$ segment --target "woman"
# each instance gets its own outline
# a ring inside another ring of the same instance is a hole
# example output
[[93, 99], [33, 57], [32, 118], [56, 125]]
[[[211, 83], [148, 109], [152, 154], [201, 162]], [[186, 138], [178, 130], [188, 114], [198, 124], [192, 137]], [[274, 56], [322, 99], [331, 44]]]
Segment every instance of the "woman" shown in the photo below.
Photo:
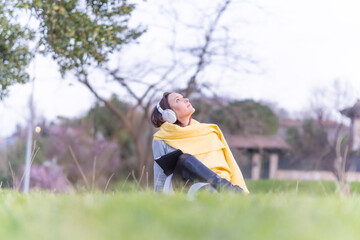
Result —
[[[164, 93], [161, 100], [154, 109], [151, 118], [153, 125], [160, 130], [154, 134], [153, 145], [153, 150], [154, 158], [156, 159], [179, 148], [184, 154], [180, 156], [175, 171], [179, 175], [185, 180], [205, 181], [211, 184], [215, 188], [219, 190], [224, 188], [238, 192], [249, 193], [241, 172], [218, 126], [213, 124], [202, 124], [191, 118], [195, 110], [190, 103], [189, 99], [185, 98], [179, 93], [174, 92], [170, 93]], [[163, 187], [166, 177], [160, 166], [154, 161], [154, 187], [156, 192], [160, 192]]]

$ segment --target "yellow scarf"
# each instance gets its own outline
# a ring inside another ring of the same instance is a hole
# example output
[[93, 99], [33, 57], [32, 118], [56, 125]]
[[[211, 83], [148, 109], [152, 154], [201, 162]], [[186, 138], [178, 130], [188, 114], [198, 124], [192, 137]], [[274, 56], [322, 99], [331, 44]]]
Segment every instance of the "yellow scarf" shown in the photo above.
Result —
[[[232, 184], [240, 186], [244, 191], [245, 193], [249, 193], [242, 174], [222, 133], [218, 126], [214, 124], [206, 124], [200, 123], [193, 119], [191, 119], [190, 125], [185, 127], [181, 127], [177, 125], [166, 122], [162, 124], [159, 131], [154, 134], [154, 140], [163, 140], [170, 146], [176, 149], [180, 149], [185, 153], [193, 154], [196, 157], [208, 167], [221, 176], [224, 174], [224, 176], [228, 175]], [[225, 157], [225, 161], [223, 165], [220, 160]]]

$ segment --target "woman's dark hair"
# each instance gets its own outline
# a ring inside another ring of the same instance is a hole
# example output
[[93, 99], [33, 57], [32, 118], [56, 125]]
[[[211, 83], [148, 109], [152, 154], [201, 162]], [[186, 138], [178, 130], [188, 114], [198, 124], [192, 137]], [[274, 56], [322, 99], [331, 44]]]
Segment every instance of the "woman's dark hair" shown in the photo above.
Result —
[[[155, 106], [153, 111], [151, 115], [151, 121], [154, 126], [154, 127], [158, 128], [159, 127], [165, 122], [162, 117], [162, 115], [158, 110], [156, 106]], [[160, 101], [160, 106], [163, 110], [167, 109], [171, 109], [170, 105], [168, 101], [168, 96], [173, 92], [165, 92], [163, 95], [162, 99]]]

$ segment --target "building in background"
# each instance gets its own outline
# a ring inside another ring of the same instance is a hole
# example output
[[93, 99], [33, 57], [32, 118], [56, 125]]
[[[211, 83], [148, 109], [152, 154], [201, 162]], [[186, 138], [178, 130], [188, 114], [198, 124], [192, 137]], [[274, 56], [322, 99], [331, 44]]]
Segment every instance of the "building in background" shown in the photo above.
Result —
[[[307, 132], [304, 132], [304, 121], [291, 119], [283, 120], [279, 122], [279, 126], [277, 134], [272, 136], [258, 135], [237, 135], [227, 136], [229, 145], [233, 150], [234, 154], [242, 169], [243, 173], [246, 178], [256, 179], [267, 178], [271, 179], [304, 180], [336, 180], [336, 176], [333, 169], [335, 156], [329, 154], [337, 146], [338, 140], [345, 141], [350, 137], [352, 150], [360, 154], [360, 99], [354, 106], [341, 111], [341, 113], [351, 118], [351, 125], [350, 127], [341, 123], [329, 120], [325, 120], [319, 121], [311, 119], [314, 129], [322, 129], [326, 134], [327, 139], [323, 139], [326, 143], [325, 148], [330, 151], [320, 159], [318, 167], [310, 167], [311, 165], [308, 158], [292, 159], [295, 155], [289, 154], [295, 149], [287, 142], [287, 129], [294, 128], [302, 135], [306, 136]], [[360, 181], [360, 159], [359, 154], [350, 154], [347, 158], [347, 179], [350, 181]], [[294, 160], [301, 161], [301, 164], [293, 164]], [[317, 159], [317, 154], [311, 158]]]
[[275, 135], [270, 136], [256, 135], [252, 135], [244, 136], [238, 135], [236, 136], [231, 136], [227, 137], [228, 142], [230, 147], [245, 153], [250, 156], [251, 162], [251, 178], [255, 180], [262, 178], [276, 179], [278, 170], [279, 156], [285, 152], [290, 150], [290, 146], [279, 136]]
[[352, 107], [346, 108], [340, 111], [343, 115], [348, 117], [351, 121], [350, 130], [350, 149], [353, 151], [360, 152], [360, 98]]

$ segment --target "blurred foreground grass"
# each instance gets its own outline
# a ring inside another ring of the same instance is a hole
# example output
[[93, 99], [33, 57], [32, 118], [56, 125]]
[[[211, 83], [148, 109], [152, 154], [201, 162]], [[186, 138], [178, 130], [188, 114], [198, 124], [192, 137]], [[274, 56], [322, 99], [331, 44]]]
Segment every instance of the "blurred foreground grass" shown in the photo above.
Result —
[[227, 193], [219, 194], [200, 193], [195, 201], [188, 201], [185, 194], [181, 193], [170, 196], [156, 195], [150, 190], [139, 190], [130, 185], [118, 189], [111, 193], [100, 193], [56, 194], [45, 192], [33, 192], [28, 195], [24, 195], [8, 190], [1, 190], [0, 197], [0, 239], [22, 239], [33, 240], [64, 239], [68, 240], [75, 239], [81, 240], [104, 239], [359, 239], [360, 229], [356, 226], [360, 215], [360, 206], [359, 183], [352, 184], [353, 194], [349, 197], [342, 196], [336, 193], [336, 185], [332, 182], [300, 182], [263, 180], [261, 181], [247, 181], [251, 194], [246, 196]]

